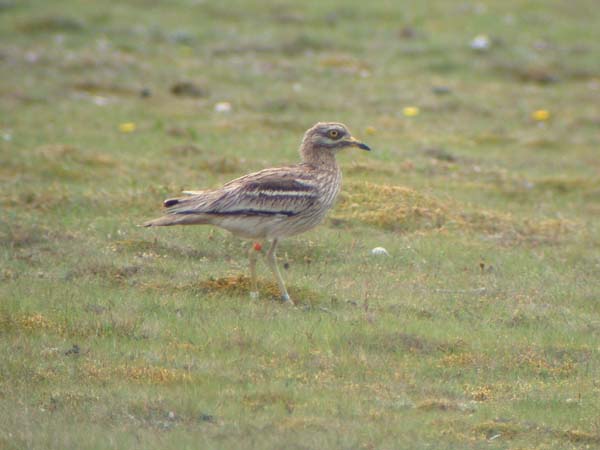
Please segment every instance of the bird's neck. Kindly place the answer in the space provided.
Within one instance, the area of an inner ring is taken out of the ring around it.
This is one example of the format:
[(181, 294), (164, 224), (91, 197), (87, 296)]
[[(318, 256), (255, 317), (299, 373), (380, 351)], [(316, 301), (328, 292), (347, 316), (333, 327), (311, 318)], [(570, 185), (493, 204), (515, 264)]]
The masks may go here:
[(330, 170), (339, 170), (339, 168), (335, 156), (335, 152), (325, 151), (321, 150), (312, 148), (302, 147), (300, 151), (302, 158), (303, 162), (323, 169)]

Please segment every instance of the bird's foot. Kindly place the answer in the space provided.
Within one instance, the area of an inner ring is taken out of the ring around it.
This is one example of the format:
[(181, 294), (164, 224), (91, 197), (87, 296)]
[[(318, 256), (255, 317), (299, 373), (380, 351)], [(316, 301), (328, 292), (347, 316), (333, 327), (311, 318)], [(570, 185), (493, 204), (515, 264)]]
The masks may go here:
[(250, 298), (254, 300), (255, 300), (259, 298), (259, 292), (257, 291), (250, 291)]

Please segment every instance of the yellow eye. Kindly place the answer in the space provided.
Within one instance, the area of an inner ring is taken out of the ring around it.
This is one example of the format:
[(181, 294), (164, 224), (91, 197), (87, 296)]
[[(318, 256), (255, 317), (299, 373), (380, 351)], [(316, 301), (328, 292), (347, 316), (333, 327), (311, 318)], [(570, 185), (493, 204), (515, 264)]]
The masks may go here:
[(337, 139), (338, 138), (340, 134), (338, 130), (331, 130), (328, 132), (328, 136), (333, 139)]

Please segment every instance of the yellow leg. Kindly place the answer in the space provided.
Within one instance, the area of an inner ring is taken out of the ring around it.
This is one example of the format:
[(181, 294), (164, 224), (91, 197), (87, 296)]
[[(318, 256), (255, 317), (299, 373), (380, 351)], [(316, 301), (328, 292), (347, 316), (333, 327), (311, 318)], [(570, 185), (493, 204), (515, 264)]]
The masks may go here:
[(272, 244), (267, 254), (267, 262), (277, 281), (281, 293), (281, 297), (283, 302), (288, 303), (292, 305), (294, 304), (289, 295), (287, 291), (279, 270), (276, 259), (276, 248), (278, 243), (278, 239), (274, 239)]
[(253, 299), (258, 299), (259, 295), (257, 284), (256, 269), (257, 254), (259, 250), (256, 249), (256, 244), (253, 244), (249, 251), (249, 260), (250, 282), (250, 297)]

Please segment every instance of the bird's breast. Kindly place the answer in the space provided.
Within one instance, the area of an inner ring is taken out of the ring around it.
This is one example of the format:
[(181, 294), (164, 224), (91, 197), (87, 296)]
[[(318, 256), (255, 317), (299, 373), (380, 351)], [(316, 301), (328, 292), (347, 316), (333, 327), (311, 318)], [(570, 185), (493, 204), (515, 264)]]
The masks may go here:
[(342, 178), (341, 170), (337, 167), (336, 170), (326, 171), (321, 175), (320, 185), (322, 189), (321, 196), (321, 204), (328, 209), (332, 207), (340, 191)]

